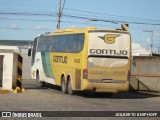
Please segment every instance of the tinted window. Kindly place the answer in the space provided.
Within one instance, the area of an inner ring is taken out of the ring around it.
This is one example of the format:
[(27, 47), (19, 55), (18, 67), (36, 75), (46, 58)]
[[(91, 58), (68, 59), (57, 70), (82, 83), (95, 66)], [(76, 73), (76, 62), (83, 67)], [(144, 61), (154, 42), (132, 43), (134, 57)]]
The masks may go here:
[(84, 34), (70, 34), (68, 35), (51, 36), (42, 36), (38, 38), (38, 44), (37, 51), (44, 52), (69, 52), (73, 53), (80, 52), (82, 50), (84, 42)]

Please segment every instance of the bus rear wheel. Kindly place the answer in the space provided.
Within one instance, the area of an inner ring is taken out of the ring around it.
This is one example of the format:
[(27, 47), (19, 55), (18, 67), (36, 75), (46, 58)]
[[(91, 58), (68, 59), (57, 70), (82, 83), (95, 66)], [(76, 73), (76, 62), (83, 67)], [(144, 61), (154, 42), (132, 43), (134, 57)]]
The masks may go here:
[(71, 80), (69, 77), (68, 84), (68, 92), (70, 95), (74, 95), (75, 93), (76, 92), (72, 89)]
[(65, 81), (64, 75), (61, 79), (61, 89), (62, 93), (67, 94), (68, 93), (67, 88), (67, 83)]

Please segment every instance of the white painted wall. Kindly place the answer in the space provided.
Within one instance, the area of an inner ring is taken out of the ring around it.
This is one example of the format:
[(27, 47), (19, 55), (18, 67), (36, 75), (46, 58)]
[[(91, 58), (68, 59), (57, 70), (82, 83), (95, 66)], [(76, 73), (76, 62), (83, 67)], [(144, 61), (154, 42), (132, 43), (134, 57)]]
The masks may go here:
[(20, 51), (20, 50), (18, 46), (0, 46), (0, 50), (13, 50), (14, 53), (19, 53)]
[(2, 84), (2, 88), (10, 90), (12, 90), (13, 86), (15, 86), (16, 82), (17, 74), (17, 54), (13, 53), (0, 53), (0, 55), (3, 55), (3, 77)]

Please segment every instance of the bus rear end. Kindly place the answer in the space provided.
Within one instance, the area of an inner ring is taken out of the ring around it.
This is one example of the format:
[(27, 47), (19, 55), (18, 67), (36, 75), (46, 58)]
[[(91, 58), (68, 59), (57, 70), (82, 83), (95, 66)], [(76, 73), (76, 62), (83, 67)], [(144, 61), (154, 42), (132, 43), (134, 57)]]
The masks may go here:
[(88, 47), (88, 55), (87, 68), (83, 70), (84, 80), (83, 87), (84, 90), (88, 90), (96, 92), (103, 92), (116, 93), (121, 92), (128, 91), (129, 87), (129, 78), (130, 70), (131, 42), (131, 38), (129, 32), (117, 31), (116, 31), (94, 30), (89, 32)]

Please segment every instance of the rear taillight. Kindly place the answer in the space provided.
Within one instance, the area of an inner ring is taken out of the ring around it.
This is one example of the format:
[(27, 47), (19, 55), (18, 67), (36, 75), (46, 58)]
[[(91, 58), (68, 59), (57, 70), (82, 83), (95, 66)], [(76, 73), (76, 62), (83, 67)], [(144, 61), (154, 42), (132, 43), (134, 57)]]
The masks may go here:
[(89, 70), (85, 69), (83, 71), (83, 79), (87, 79), (88, 77), (88, 71)]

